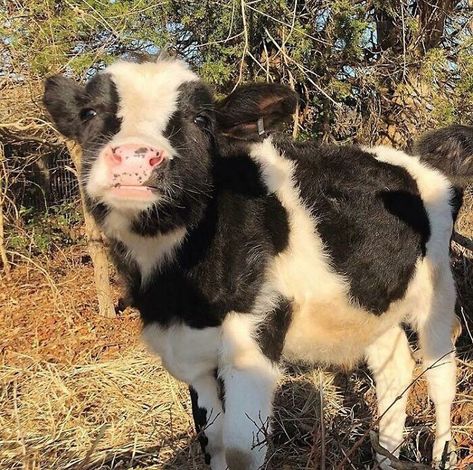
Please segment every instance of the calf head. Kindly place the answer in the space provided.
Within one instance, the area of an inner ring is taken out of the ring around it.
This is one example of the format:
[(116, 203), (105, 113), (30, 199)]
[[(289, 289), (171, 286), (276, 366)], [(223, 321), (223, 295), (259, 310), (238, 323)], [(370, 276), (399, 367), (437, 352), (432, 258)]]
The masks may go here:
[(155, 62), (138, 63), (119, 61), (96, 75), (84, 86), (61, 76), (50, 77), (46, 82), (44, 102), (58, 129), (63, 135), (79, 142), (83, 150), (81, 181), (89, 208), (100, 224), (112, 212), (122, 213), (129, 222), (132, 230), (143, 235), (154, 235), (182, 226), (191, 226), (199, 221), (212, 190), (212, 160), (221, 157), (218, 143), (223, 140), (245, 142), (260, 138), (262, 123), (266, 131), (272, 129), (293, 113), (297, 98), (292, 91), (280, 85), (253, 84), (238, 88), (232, 95), (216, 103), (209, 88), (180, 60), (159, 60)]

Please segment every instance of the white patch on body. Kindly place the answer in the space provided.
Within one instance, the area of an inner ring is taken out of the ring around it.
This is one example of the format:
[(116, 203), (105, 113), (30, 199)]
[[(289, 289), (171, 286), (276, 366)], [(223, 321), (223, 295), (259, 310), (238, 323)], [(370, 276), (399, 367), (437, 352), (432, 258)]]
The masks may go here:
[(165, 367), (174, 377), (189, 384), (194, 383), (199, 377), (213, 373), (217, 369), (219, 352), (221, 344), (221, 327), (209, 327), (200, 329), (192, 328), (183, 324), (175, 324), (168, 327), (162, 327), (155, 322), (144, 327), (142, 334), (142, 338), (152, 352), (160, 356)]
[(272, 289), (293, 301), (293, 312), (291, 324), (287, 333), (283, 353), (290, 360), (325, 363), (352, 366), (363, 357), (365, 348), (378, 336), (392, 325), (398, 322), (403, 313), (396, 309), (381, 316), (375, 316), (349, 300), (349, 282), (333, 270), (317, 229), (317, 222), (315, 218), (305, 206), (294, 178), (295, 162), (284, 157), (274, 146), (270, 138), (262, 142), (251, 147), (251, 156), (261, 167), (264, 181), (268, 188), (269, 193), (274, 193), (287, 211), (290, 229), (288, 247), (273, 260), (267, 274), (268, 281)]
[(127, 249), (127, 257), (135, 261), (139, 267), (142, 279), (142, 285), (145, 285), (151, 275), (167, 263), (171, 261), (176, 250), (184, 240), (187, 233), (186, 228), (182, 227), (172, 230), (164, 234), (159, 234), (153, 237), (145, 237), (135, 233), (130, 230), (130, 224), (134, 214), (112, 210), (106, 217), (103, 226), (104, 233), (109, 237), (119, 241), (124, 244)]

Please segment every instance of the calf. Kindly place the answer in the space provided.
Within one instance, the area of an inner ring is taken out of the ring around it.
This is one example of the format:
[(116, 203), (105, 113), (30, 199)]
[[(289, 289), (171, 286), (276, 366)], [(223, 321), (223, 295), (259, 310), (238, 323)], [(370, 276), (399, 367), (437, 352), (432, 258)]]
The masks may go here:
[(402, 441), (407, 395), (414, 363), (401, 322), (408, 322), (418, 333), (431, 398), (436, 406), (436, 437), (432, 457), (438, 462), (451, 436), (450, 409), (455, 393), (455, 363), (451, 334), (454, 318), (455, 290), (449, 263), (449, 242), (452, 230), (451, 188), (447, 178), (413, 158), (390, 148), (324, 147), (311, 142), (299, 143), (270, 133), (295, 110), (296, 97), (292, 91), (278, 84), (245, 85), (217, 103), (208, 88), (184, 63), (172, 59), (145, 63), (117, 62), (92, 78), (85, 87), (58, 75), (47, 80), (44, 101), (59, 131), (83, 145), (81, 180), (89, 209), (109, 239), (113, 261), (125, 278), (133, 303), (141, 312), (144, 339), (174, 377), (190, 385), (195, 419), (203, 434), (202, 445), (213, 470), (257, 469), (263, 465), (266, 451), (265, 436), (282, 359), (350, 367), (365, 358), (375, 378), (378, 401), (380, 444), (397, 456)]

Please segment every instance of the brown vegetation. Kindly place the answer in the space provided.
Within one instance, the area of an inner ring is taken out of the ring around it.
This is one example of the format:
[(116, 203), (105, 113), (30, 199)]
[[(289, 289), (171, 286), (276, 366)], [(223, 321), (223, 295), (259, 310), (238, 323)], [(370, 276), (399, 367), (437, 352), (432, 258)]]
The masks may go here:
[[(92, 267), (84, 248), (76, 247), (58, 252), (54, 259), (22, 263), (12, 269), (11, 280), (2, 280), (0, 294), (2, 313), (0, 320), (0, 388), (0, 469), (205, 469), (192, 424), (187, 388), (171, 378), (154, 358), (144, 351), (138, 340), (140, 327), (137, 314), (129, 309), (114, 319), (97, 317)], [(336, 468), (355, 445), (360, 445), (341, 468), (361, 469), (373, 464), (368, 430), (375, 425), (375, 393), (372, 381), (363, 367), (348, 373), (288, 367), (288, 373), (277, 393), (274, 423), (268, 462), (268, 469), (309, 469)], [(462, 334), (457, 343), (459, 359), (458, 392), (453, 411), (454, 433), (460, 457), (459, 468), (465, 469), (472, 464), (473, 400), (473, 253), (454, 246), (453, 264), (458, 284), (460, 303), (458, 313), (462, 323)], [(432, 441), (433, 409), (427, 398), (424, 379), (413, 382), (409, 404), (405, 456), (414, 459), (427, 454)], [(458, 230), (465, 235), (473, 236), (473, 198), (468, 198), (460, 217)], [(114, 299), (118, 300), (119, 286), (113, 277)]]

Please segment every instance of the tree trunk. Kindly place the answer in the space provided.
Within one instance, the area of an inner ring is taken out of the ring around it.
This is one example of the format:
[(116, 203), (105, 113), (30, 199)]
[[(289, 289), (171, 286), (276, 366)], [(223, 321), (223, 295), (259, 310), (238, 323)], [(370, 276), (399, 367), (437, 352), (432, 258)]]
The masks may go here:
[[(88, 249), (91, 257), (94, 269), (95, 284), (96, 288), (100, 315), (111, 318), (115, 316), (115, 309), (112, 300), (109, 273), (109, 265), (105, 247), (102, 238), (101, 233), (95, 221), (87, 209), (85, 202), (85, 198), (84, 191), (81, 184), (79, 184), (81, 202), (85, 224)], [(78, 175), (80, 181), (80, 177), (82, 152), (80, 146), (68, 140), (67, 146)]]
[(426, 51), (438, 46), (444, 33), (446, 17), (455, 7), (460, 2), (457, 0), (419, 0), (418, 3), (420, 27), (424, 34), (423, 46)]
[(3, 184), (3, 176), (6, 176), (6, 171), (4, 171), (4, 157), (3, 146), (0, 142), (0, 261), (2, 262), (3, 270), (7, 279), (9, 278), (10, 269), (10, 265), (7, 257), (4, 238), (4, 227), (3, 204), (5, 199), (6, 189), (6, 184)]

